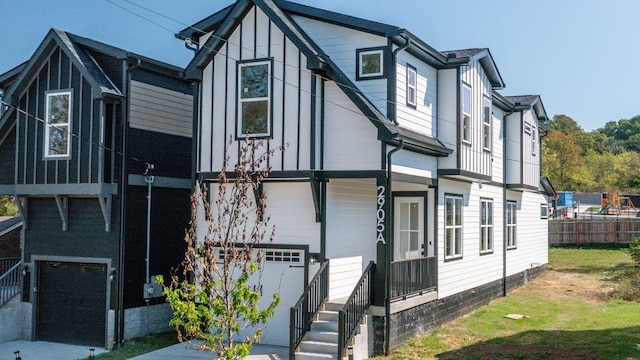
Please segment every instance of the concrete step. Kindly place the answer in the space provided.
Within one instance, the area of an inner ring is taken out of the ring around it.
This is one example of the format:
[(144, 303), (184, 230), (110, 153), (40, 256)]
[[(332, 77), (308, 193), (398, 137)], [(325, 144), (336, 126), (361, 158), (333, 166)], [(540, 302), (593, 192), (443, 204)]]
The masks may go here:
[(332, 359), (336, 359), (338, 358), (336, 354), (315, 353), (301, 352), (296, 352), (295, 355), (295, 360), (321, 360)]
[(338, 348), (337, 343), (325, 342), (317, 341), (305, 340), (300, 343), (299, 348), (301, 352), (311, 353), (330, 354), (337, 354)]
[(323, 310), (325, 311), (320, 311), (318, 312), (318, 316), (319, 320), (336, 321), (338, 320), (338, 311), (331, 311)]
[(323, 331), (338, 332), (339, 324), (337, 320), (317, 320), (312, 322), (311, 326), (311, 330), (314, 331)]
[(343, 305), (344, 307), (344, 302), (341, 303), (338, 299), (338, 301), (332, 301), (325, 304), (325, 310), (330, 311), (337, 311), (335, 312), (342, 310)]
[(306, 340), (324, 342), (337, 343), (338, 339), (338, 332), (328, 331), (312, 331), (314, 330), (307, 332), (306, 336)]

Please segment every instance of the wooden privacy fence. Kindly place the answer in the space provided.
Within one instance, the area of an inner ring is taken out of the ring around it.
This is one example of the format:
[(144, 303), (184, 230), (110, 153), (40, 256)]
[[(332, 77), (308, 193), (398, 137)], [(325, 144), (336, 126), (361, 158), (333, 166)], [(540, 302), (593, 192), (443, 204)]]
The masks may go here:
[(548, 232), (550, 245), (575, 244), (628, 244), (632, 243), (635, 237), (640, 237), (640, 219), (633, 219), (618, 218), (610, 220), (567, 220), (549, 221)]

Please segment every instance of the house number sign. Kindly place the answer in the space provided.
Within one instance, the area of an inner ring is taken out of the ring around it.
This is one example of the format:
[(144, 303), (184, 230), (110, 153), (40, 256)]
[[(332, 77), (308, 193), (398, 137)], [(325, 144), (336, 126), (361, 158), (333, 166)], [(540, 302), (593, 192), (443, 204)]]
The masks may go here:
[(386, 244), (384, 235), (385, 227), (385, 213), (384, 206), (386, 201), (385, 197), (385, 193), (386, 189), (384, 186), (377, 186), (377, 205), (378, 205), (376, 214), (377, 222), (376, 231), (377, 229), (377, 243), (382, 242), (382, 244)]

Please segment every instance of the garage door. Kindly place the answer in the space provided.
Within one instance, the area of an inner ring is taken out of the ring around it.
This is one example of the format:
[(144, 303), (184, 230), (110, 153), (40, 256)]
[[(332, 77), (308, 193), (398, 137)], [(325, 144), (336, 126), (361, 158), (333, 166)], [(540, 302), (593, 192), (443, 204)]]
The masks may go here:
[(287, 249), (262, 249), (264, 252), (264, 269), (261, 280), (261, 299), (260, 308), (262, 309), (268, 306), (272, 299), (273, 294), (278, 292), (283, 302), (276, 308), (274, 317), (270, 318), (267, 324), (262, 326), (263, 330), (262, 343), (270, 345), (288, 346), (289, 340), (289, 327), (290, 309), (298, 300), (304, 289), (304, 266), (305, 262), (303, 250)]
[(107, 277), (105, 264), (74, 263), (41, 261), (38, 265), (37, 298), (36, 331), (37, 340), (70, 344), (105, 347), (106, 296)]

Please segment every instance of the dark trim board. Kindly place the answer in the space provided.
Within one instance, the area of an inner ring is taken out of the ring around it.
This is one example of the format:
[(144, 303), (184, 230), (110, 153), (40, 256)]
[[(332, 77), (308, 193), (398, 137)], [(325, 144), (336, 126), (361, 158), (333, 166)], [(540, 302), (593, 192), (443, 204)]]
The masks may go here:
[[(385, 178), (387, 173), (383, 170), (336, 170), (332, 171), (322, 170), (302, 170), (298, 171), (274, 171), (269, 174), (265, 181), (276, 179), (278, 180), (289, 179), (306, 179), (308, 180), (312, 178), (319, 179), (329, 179), (333, 178), (340, 179), (358, 179), (381, 178)], [(198, 174), (198, 179), (201, 181), (217, 182), (220, 172), (202, 172)], [(227, 178), (231, 179), (235, 178), (235, 174), (232, 172), (227, 172)]]
[(438, 177), (448, 177), (454, 180), (459, 180), (471, 182), (475, 182), (479, 181), (486, 182), (491, 182), (493, 178), (489, 175), (484, 175), (464, 170), (458, 169), (438, 169)]
[(506, 186), (505, 187), (510, 190), (530, 191), (540, 192), (539, 191), (539, 189), (537, 187), (529, 185), (521, 184), (506, 184)]
[(419, 176), (400, 173), (392, 173), (392, 180), (394, 181), (412, 183), (416, 184), (427, 185), (431, 188), (437, 184), (437, 179), (423, 177)]

